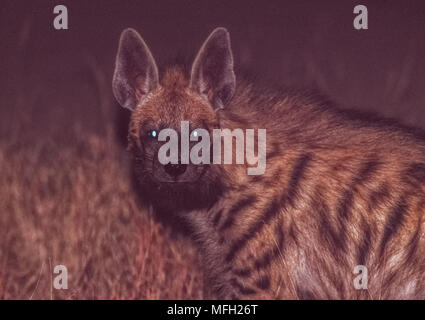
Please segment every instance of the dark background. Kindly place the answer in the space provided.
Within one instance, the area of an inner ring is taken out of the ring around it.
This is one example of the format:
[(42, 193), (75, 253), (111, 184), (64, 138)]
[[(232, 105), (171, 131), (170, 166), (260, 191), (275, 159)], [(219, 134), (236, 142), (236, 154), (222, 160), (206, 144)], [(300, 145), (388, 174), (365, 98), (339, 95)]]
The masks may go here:
[[(18, 114), (31, 114), (32, 125), (48, 131), (50, 121), (62, 123), (62, 130), (77, 122), (90, 131), (100, 126), (99, 107), (106, 113), (116, 108), (111, 92), (110, 84), (116, 50), (120, 33), (126, 26), (137, 29), (150, 47), (159, 66), (176, 56), (192, 57), (214, 27), (223, 26), (230, 30), (236, 65), (251, 69), (255, 74), (283, 85), (312, 86), (320, 90), (345, 107), (352, 107), (378, 112), (413, 125), (425, 127), (425, 107), (424, 103), (425, 81), (425, 3), (421, 1), (349, 1), (137, 1), (131, 0), (73, 1), (2, 1), (0, 7), (0, 80), (1, 136), (8, 136), (7, 127), (19, 121)], [(353, 28), (353, 7), (358, 4), (367, 5), (369, 13), (369, 29), (358, 31)], [(69, 30), (54, 30), (53, 25), (53, 7), (62, 3), (68, 7)]]

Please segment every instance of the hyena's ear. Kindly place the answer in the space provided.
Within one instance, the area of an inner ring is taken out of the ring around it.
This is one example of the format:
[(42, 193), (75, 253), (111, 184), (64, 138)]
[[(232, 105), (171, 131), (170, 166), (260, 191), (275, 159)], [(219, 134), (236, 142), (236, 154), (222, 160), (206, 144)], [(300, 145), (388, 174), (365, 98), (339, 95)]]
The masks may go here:
[(132, 29), (126, 29), (121, 34), (113, 78), (113, 92), (115, 97), (121, 106), (133, 110), (137, 105), (147, 94), (158, 86), (158, 69), (151, 53), (144, 41), (136, 31)]
[(216, 28), (211, 34), (204, 43), (194, 61), (191, 72), (191, 76), (190, 87), (199, 93), (210, 102), (214, 109), (223, 108), (232, 97), (235, 90), (235, 75), (233, 69), (233, 57), (230, 44), (230, 39), (228, 31), (224, 28)]

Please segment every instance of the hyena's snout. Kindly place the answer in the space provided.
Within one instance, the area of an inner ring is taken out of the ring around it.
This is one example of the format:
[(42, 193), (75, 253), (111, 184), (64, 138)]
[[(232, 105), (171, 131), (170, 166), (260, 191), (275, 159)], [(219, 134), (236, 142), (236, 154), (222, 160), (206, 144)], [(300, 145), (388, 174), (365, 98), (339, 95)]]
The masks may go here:
[[(168, 158), (163, 155), (167, 152), (162, 152), (157, 149), (153, 153), (153, 161), (151, 162), (152, 168), (152, 176), (157, 182), (164, 183), (189, 182), (193, 182), (197, 181), (204, 171), (207, 170), (207, 166), (200, 164), (194, 164), (189, 161), (187, 162), (182, 161), (183, 158), (181, 154), (180, 150), (176, 152), (175, 160), (173, 157)], [(180, 145), (180, 140), (175, 144)], [(159, 142), (157, 146), (158, 147), (162, 146)]]
[(164, 170), (169, 176), (173, 178), (177, 178), (186, 172), (187, 166), (186, 164), (167, 164), (165, 165), (164, 166)]

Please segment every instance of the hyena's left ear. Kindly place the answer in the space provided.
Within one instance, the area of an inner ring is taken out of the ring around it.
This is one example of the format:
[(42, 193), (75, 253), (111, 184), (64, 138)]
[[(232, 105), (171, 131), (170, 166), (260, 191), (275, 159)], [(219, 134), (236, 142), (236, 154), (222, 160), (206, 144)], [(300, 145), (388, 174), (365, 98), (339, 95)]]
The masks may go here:
[(115, 69), (113, 77), (113, 93), (118, 102), (124, 107), (133, 110), (137, 105), (141, 101), (146, 97), (149, 92), (155, 89), (158, 85), (158, 70), (152, 54), (146, 44), (137, 32), (130, 28), (123, 31), (120, 38), (119, 48), (116, 59)]
[(200, 94), (210, 102), (214, 109), (223, 108), (232, 97), (235, 90), (235, 75), (233, 69), (233, 57), (230, 44), (230, 39), (228, 31), (224, 28), (216, 28), (211, 34), (204, 43), (194, 61), (191, 72), (191, 76), (190, 87)]

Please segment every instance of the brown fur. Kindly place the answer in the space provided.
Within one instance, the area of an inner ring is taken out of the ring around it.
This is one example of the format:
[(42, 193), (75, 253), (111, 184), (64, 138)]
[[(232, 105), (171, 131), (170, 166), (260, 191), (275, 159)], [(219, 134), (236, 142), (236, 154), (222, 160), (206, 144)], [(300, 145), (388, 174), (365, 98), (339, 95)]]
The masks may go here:
[[(204, 260), (204, 264), (212, 293), (219, 298), (305, 299), (425, 299), (425, 221), (425, 140), (409, 130), (386, 122), (370, 120), (334, 109), (328, 102), (303, 93), (296, 94), (260, 89), (239, 80), (234, 96), (224, 108), (214, 111), (208, 101), (190, 87), (188, 76), (178, 68), (173, 67), (164, 73), (157, 88), (149, 93), (132, 114), (129, 137), (130, 147), (140, 161), (141, 135), (145, 123), (177, 127), (181, 120), (189, 120), (194, 127), (213, 128), (267, 128), (267, 170), (262, 176), (247, 176), (245, 165), (210, 165), (207, 173), (188, 194), (174, 190), (162, 195), (160, 186), (155, 191), (159, 199), (154, 205), (166, 200), (179, 202), (178, 197), (191, 197), (194, 201), (205, 196), (209, 201), (200, 203), (196, 208), (187, 206), (187, 201), (174, 209), (192, 226)], [(368, 290), (355, 290), (353, 283), (355, 265), (365, 265), (368, 269)], [(167, 206), (167, 210), (173, 211), (173, 206)], [(139, 175), (149, 174), (139, 170)]]

